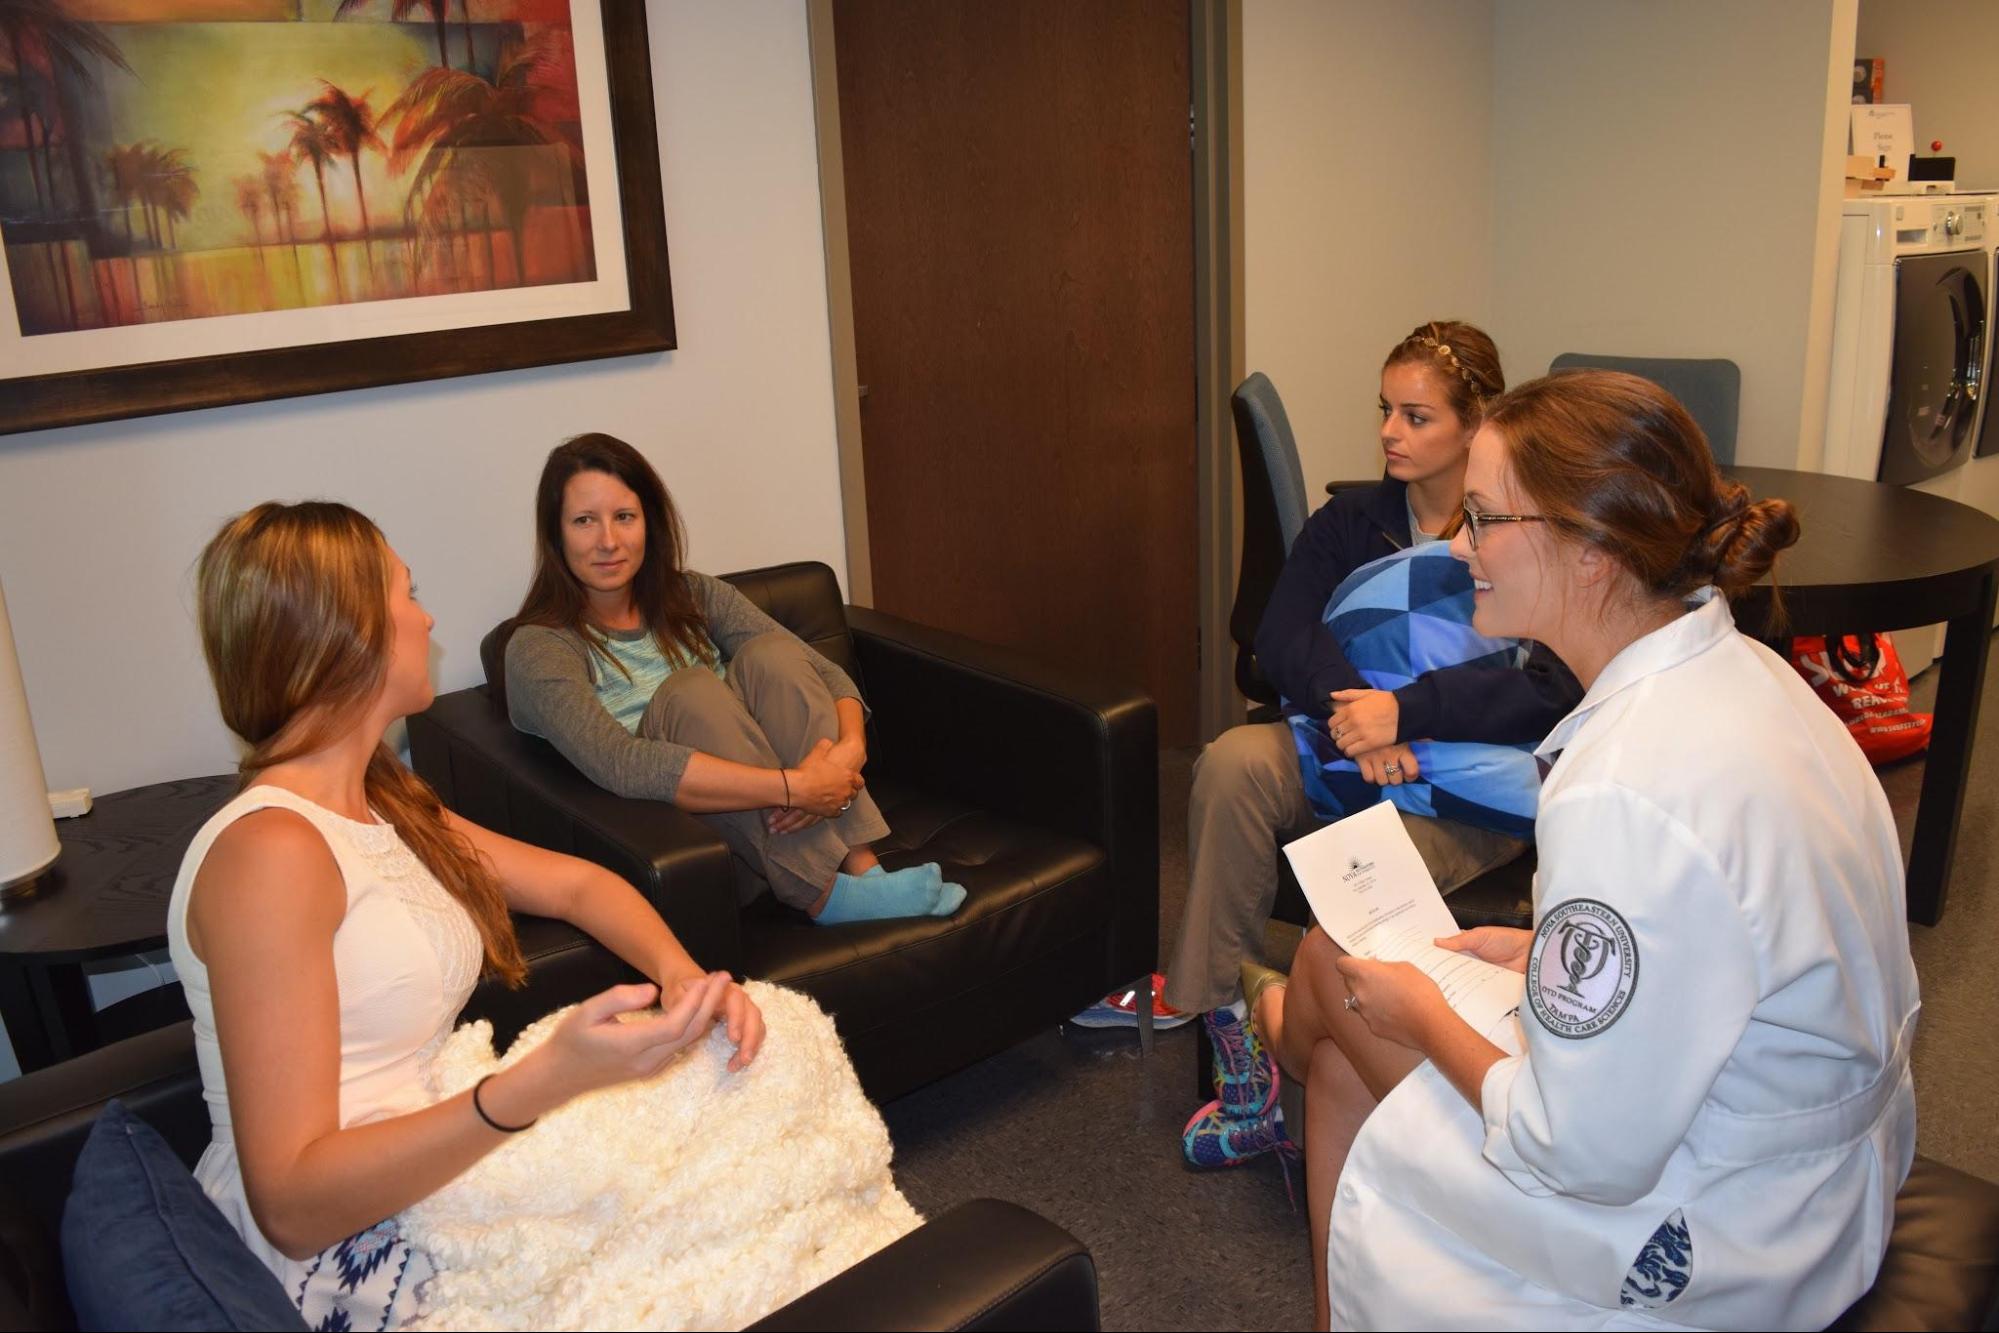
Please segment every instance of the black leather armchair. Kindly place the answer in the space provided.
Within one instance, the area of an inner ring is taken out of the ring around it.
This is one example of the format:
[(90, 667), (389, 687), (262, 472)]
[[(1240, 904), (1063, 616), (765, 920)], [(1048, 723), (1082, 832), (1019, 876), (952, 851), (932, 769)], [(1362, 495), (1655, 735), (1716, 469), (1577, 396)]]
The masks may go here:
[[(60, 1263), (60, 1217), (77, 1156), (100, 1109), (113, 1096), (160, 1131), (191, 1167), (208, 1141), (210, 1133), (194, 1055), (190, 1020), (109, 1046), (0, 1086), (0, 1329), (63, 1329), (75, 1326)], [(915, 1328), (1098, 1328), (1096, 1271), (1087, 1250), (1063, 1229), (1016, 1205), (985, 1199), (960, 1205), (753, 1326), (772, 1329)], [(471, 1008), (476, 1013), (497, 990), (486, 986)]]
[[(758, 605), (852, 675), (871, 704), (869, 787), (894, 832), (878, 850), (891, 867), (934, 859), (969, 895), (956, 916), (820, 927), (767, 895), (740, 907), (725, 845), (694, 818), (664, 803), (622, 798), (594, 786), (546, 743), (513, 730), (505, 711), (503, 662), (509, 622), (481, 645), (487, 685), (446, 695), (408, 723), (414, 767), (465, 817), (532, 843), (585, 857), (617, 871), (645, 893), (701, 963), (810, 993), (834, 1018), (868, 1094), (883, 1101), (994, 1053), (1155, 969), (1158, 925), (1157, 719), (1150, 699), (1079, 669), (1061, 668), (843, 602), (831, 569), (806, 562), (726, 576)], [(523, 920), (520, 934), (536, 976), (559, 973), (580, 986), (620, 980), (615, 962), (560, 923)], [(531, 1003), (502, 1004), (495, 1017), (502, 1035), (540, 1013)]]

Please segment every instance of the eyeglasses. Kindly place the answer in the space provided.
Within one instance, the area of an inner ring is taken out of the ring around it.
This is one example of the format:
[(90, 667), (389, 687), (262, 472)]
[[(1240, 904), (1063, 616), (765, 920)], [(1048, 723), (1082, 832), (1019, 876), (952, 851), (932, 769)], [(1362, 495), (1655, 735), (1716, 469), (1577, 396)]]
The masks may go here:
[(1478, 550), (1481, 524), (1540, 522), (1549, 521), (1547, 517), (1538, 515), (1490, 514), (1477, 512), (1467, 502), (1461, 506), (1464, 523), (1472, 550)]

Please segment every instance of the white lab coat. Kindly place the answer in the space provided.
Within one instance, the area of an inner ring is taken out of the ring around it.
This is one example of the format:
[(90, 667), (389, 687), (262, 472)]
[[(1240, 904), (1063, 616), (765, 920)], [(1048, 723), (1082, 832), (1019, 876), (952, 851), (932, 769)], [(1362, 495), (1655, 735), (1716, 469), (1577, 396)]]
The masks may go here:
[[(1894, 1198), (1912, 1162), (1916, 1119), (1908, 1061), (1920, 999), (1906, 934), (1902, 862), (1886, 797), (1856, 745), (1784, 660), (1736, 631), (1725, 600), (1707, 589), (1690, 612), (1623, 650), (1540, 749), (1553, 758), (1537, 818), (1536, 923), (1578, 899), (1594, 921), (1628, 923), (1630, 963), (1616, 953), (1581, 1015), (1557, 988), (1573, 956), (1549, 929), (1536, 933), (1542, 1002), (1526, 1005), (1500, 1042), (1514, 1051), (1484, 1078), (1481, 1116), (1425, 1062), (1364, 1122), (1337, 1189), (1330, 1226), (1329, 1273), (1334, 1328), (1824, 1327), (1872, 1284), (1891, 1229)], [(1692, 1234), (1691, 1280), (1677, 1299), (1655, 1311), (1619, 1306), (1622, 1279), (1649, 1236), (1677, 1208)], [(1593, 1014), (1611, 1021), (1586, 1035), (1557, 1035)], [(1626, 976), (1621, 1004), (1606, 989)]]

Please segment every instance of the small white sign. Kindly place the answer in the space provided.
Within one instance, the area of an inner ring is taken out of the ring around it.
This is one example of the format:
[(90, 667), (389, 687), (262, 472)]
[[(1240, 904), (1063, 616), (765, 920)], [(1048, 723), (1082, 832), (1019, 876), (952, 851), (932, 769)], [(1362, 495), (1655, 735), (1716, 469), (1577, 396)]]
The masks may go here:
[(1897, 183), (1907, 181), (1909, 173), (1909, 160), (1914, 151), (1913, 119), (1910, 104), (1876, 104), (1851, 106), (1851, 154), (1867, 157), (1870, 162), (1878, 161), (1894, 170)]

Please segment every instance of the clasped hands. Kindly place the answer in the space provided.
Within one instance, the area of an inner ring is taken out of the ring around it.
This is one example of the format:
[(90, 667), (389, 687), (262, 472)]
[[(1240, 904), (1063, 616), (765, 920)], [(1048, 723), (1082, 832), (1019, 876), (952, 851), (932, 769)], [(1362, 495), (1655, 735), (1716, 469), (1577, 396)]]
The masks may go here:
[(774, 834), (786, 834), (801, 830), (843, 812), (866, 784), (861, 772), (866, 762), (865, 744), (857, 738), (851, 741), (844, 738), (838, 742), (821, 739), (798, 765), (786, 772), (791, 806), (764, 810), (767, 829)]
[(1398, 743), (1399, 703), (1391, 691), (1368, 689), (1337, 690), (1330, 695), (1333, 711), (1328, 723), (1328, 733), (1343, 755), (1355, 762), (1364, 780), (1377, 785), (1398, 785), (1418, 778), (1421, 768), (1409, 744)]

